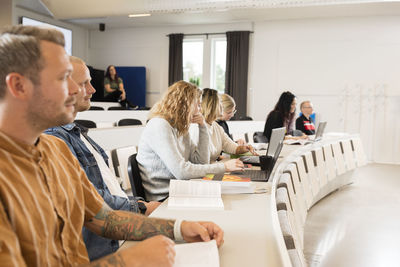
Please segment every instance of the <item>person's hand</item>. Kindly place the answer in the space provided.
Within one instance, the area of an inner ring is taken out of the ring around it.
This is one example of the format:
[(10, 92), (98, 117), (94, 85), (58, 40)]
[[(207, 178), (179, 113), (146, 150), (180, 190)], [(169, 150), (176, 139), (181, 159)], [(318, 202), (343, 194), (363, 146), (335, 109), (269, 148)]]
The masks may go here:
[(304, 134), (301, 136), (300, 135), (300, 139), (308, 139), (308, 135)]
[(183, 239), (187, 242), (194, 242), (209, 241), (212, 239), (216, 240), (217, 246), (220, 247), (224, 242), (223, 238), (224, 234), (223, 230), (216, 224), (212, 222), (198, 222), (182, 221), (181, 228), (181, 232)]
[(239, 139), (235, 141), (237, 144), (241, 146), (241, 145), (245, 145), (246, 143), (246, 141), (242, 139)]
[(157, 207), (161, 205), (161, 202), (155, 201), (152, 201), (148, 202), (143, 202), (145, 205), (147, 209), (146, 210), (145, 215), (147, 216), (151, 214)]
[(247, 152), (249, 152), (254, 155), (257, 156), (259, 155), (255, 152), (255, 151), (253, 147), (250, 145), (247, 145), (243, 146), (238, 146), (235, 153), (238, 154), (243, 154)]
[(252, 145), (247, 145), (247, 147), (249, 151), (252, 155), (259, 156), (259, 154), (255, 151), (254, 147), (250, 146)]
[(119, 253), (122, 253), (126, 263), (126, 266), (135, 266), (158, 267), (172, 267), (175, 261), (175, 251), (174, 247), (175, 243), (170, 239), (162, 235), (158, 235), (147, 239), (141, 242), (136, 245), (123, 250)]
[(122, 93), (120, 97), (121, 97), (121, 100), (125, 100), (126, 99), (126, 95), (125, 91), (122, 91)]
[(236, 171), (240, 171), (244, 169), (244, 165), (242, 161), (238, 159), (231, 159), (231, 160), (224, 162), (225, 167), (225, 171), (229, 172)]
[(196, 123), (200, 125), (201, 126), (202, 126), (206, 123), (205, 122), (203, 115), (200, 113), (196, 113), (198, 114), (193, 115), (191, 121), (191, 123)]

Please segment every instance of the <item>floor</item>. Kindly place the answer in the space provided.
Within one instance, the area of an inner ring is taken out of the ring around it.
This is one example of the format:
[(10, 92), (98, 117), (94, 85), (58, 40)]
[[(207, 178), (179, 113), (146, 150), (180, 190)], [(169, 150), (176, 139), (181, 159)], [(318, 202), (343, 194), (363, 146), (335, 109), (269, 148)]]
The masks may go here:
[(304, 253), (310, 267), (346, 266), (357, 267), (381, 267), (400, 266), (400, 165), (370, 164), (355, 170), (354, 175), (355, 180), (353, 184), (346, 186), (324, 198), (309, 210), (305, 227)]

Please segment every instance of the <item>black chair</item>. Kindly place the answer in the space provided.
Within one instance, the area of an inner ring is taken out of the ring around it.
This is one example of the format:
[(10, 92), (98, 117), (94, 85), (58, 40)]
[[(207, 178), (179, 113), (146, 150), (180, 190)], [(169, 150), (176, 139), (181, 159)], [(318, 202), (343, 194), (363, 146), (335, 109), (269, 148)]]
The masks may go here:
[(248, 120), (252, 121), (253, 120), (252, 117), (248, 116), (240, 116), (238, 120), (241, 121), (248, 121)]
[(253, 137), (254, 144), (255, 143), (268, 143), (268, 138), (262, 133), (264, 132), (254, 132)]
[(152, 108), (150, 107), (138, 107), (137, 110), (149, 110)]
[(90, 120), (75, 120), (74, 122), (77, 124), (81, 125), (87, 128), (96, 128), (97, 126), (95, 122)]
[(95, 106), (90, 106), (89, 110), (104, 110), (104, 108), (103, 107)]
[(118, 121), (117, 125), (120, 126), (137, 125), (142, 125), (142, 122), (140, 120), (136, 119), (122, 119)]
[(137, 154), (132, 154), (128, 159), (128, 173), (131, 185), (133, 195), (139, 197), (143, 197), (145, 200), (145, 193), (140, 172), (136, 158)]
[(127, 110), (127, 108), (126, 107), (118, 106), (111, 106), (113, 107), (109, 107), (108, 110)]

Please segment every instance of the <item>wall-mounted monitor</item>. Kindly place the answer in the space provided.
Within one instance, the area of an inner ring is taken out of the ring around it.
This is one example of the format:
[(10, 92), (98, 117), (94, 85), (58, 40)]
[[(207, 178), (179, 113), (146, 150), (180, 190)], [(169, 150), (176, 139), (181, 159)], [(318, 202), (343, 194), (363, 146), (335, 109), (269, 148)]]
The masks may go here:
[(20, 23), (23, 25), (39, 26), (50, 27), (54, 28), (60, 31), (64, 34), (65, 42), (65, 49), (68, 55), (72, 55), (72, 30), (57, 26), (44, 22), (26, 17), (22, 16), (20, 19)]

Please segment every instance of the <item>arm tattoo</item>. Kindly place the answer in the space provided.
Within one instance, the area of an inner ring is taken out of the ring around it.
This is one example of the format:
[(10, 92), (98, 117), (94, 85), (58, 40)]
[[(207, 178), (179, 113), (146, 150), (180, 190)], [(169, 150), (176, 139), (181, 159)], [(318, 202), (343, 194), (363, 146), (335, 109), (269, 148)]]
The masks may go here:
[(114, 253), (114, 254), (94, 262), (89, 266), (96, 267), (106, 267), (110, 266), (121, 267), (125, 267), (127, 266), (121, 255), (117, 253)]
[(129, 212), (123, 211), (109, 211), (105, 219), (104, 224), (102, 228), (102, 233), (104, 237), (123, 240), (142, 240), (147, 238), (153, 236), (161, 234), (166, 236), (172, 239), (174, 238), (173, 232), (174, 224), (174, 220), (168, 220), (145, 217), (145, 216)]

